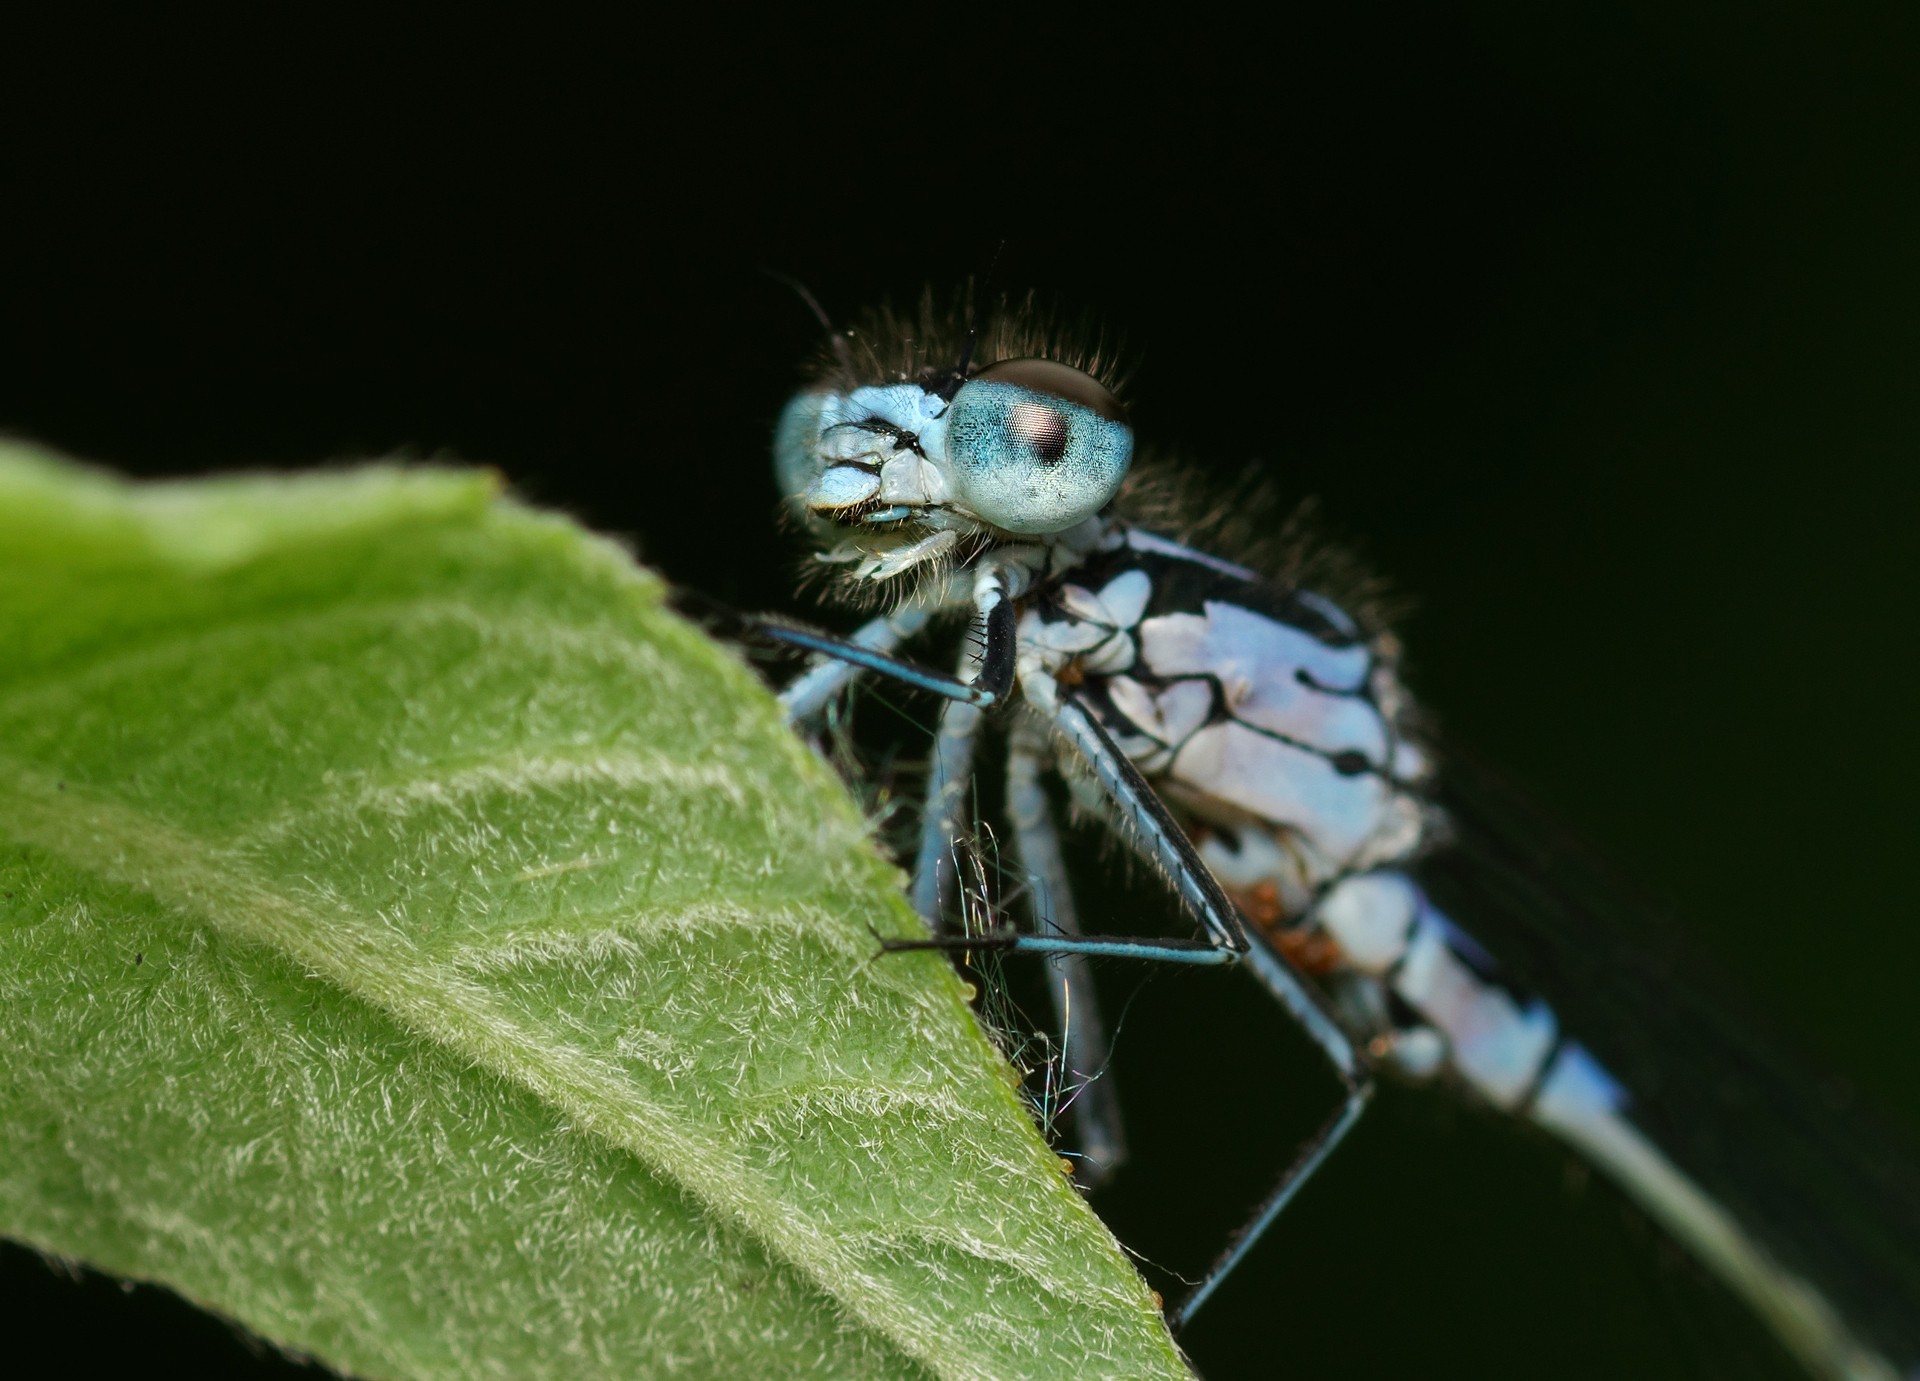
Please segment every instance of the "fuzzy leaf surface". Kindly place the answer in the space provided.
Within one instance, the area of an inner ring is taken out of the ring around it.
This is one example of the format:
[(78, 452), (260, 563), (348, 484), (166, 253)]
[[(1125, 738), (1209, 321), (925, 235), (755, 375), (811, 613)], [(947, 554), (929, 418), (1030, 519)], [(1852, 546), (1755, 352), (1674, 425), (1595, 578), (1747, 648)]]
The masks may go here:
[(15, 446), (0, 452), (0, 1233), (121, 1276), (161, 1281), (282, 1346), (367, 1378), (830, 1375), (988, 1377), (1186, 1376), (1144, 1285), (1056, 1168), (946, 965), (930, 955), (875, 957), (872, 934), (911, 931), (896, 872), (873, 853), (854, 805), (748, 671), (662, 607), (660, 584), (613, 545), (502, 497), (484, 473), (375, 467), (305, 476), (135, 486)]

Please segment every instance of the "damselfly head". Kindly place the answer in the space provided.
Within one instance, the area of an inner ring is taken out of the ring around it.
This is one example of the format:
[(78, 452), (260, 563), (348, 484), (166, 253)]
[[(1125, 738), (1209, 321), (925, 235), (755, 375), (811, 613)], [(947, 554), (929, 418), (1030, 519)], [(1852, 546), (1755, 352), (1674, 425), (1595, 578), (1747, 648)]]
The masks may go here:
[(929, 360), (911, 372), (890, 370), (875, 382), (857, 382), (837, 368), (789, 401), (775, 432), (775, 465), (782, 491), (825, 547), (823, 559), (848, 564), (857, 580), (882, 580), (1000, 541), (1044, 541), (1096, 519), (1118, 492), (1133, 454), (1133, 432), (1115, 392), (1094, 372), (1047, 352), (1006, 357), (1007, 330), (996, 319), (983, 334), (987, 348), (958, 354), (944, 367)]

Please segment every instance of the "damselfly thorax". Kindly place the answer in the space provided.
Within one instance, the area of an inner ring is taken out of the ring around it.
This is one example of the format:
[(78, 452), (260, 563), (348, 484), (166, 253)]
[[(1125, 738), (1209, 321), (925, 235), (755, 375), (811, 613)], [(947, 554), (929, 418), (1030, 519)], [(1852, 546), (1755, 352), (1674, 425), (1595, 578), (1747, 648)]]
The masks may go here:
[[(1107, 362), (1069, 345), (1031, 315), (1007, 314), (955, 331), (928, 310), (915, 322), (884, 316), (829, 341), (810, 384), (788, 403), (775, 434), (776, 471), (789, 503), (843, 592), (886, 608), (848, 639), (773, 623), (769, 635), (823, 655), (783, 696), (796, 721), (808, 722), (857, 675), (876, 674), (944, 696), (914, 874), (914, 902), (935, 933), (922, 945), (1047, 955), (1067, 1059), (1085, 1082), (1073, 1109), (1084, 1181), (1097, 1183), (1125, 1155), (1117, 1106), (1105, 1081), (1106, 1042), (1085, 967), (1089, 956), (1246, 967), (1310, 1036), (1340, 1079), (1346, 1095), (1173, 1320), (1189, 1319), (1362, 1114), (1377, 1070), (1452, 1081), (1487, 1103), (1545, 1127), (1610, 1176), (1759, 1314), (1807, 1367), (1821, 1376), (1895, 1378), (1884, 1349), (1920, 1349), (1912, 1329), (1844, 1317), (1788, 1240), (1725, 1209), (1641, 1131), (1630, 1094), (1539, 1000), (1508, 985), (1491, 955), (1437, 908), (1419, 881), (1422, 860), (1447, 846), (1450, 822), (1435, 802), (1436, 767), (1399, 676), (1397, 641), (1305, 583), (1266, 577), (1130, 517), (1123, 497), (1135, 441)], [(1156, 940), (1082, 933), (1045, 779), (1053, 773), (1156, 868), (1197, 924), (1194, 935)], [(940, 934), (955, 891), (952, 861), (984, 715), (1006, 720), (1009, 841), (1033, 902), (1031, 928), (985, 937)], [(899, 659), (894, 651), (950, 610), (973, 620), (952, 674)]]

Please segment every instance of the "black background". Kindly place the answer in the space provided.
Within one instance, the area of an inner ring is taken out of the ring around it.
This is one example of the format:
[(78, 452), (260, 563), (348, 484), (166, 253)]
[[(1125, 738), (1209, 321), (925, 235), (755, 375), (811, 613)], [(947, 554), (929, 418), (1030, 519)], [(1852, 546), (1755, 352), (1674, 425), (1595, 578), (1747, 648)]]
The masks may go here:
[[(672, 578), (744, 607), (791, 607), (795, 552), (776, 530), (764, 438), (816, 328), (766, 268), (798, 276), (836, 313), (977, 273), (1005, 240), (996, 281), (1096, 311), (1132, 346), (1136, 427), (1225, 476), (1256, 462), (1283, 496), (1319, 496), (1328, 523), (1408, 596), (1409, 676), (1451, 736), (1504, 767), (1652, 893), (1773, 1026), (1847, 1078), (1909, 1134), (1920, 1125), (1911, 992), (1920, 957), (1911, 882), (1919, 741), (1912, 724), (1920, 217), (1914, 202), (1914, 22), (1898, 8), (1834, 7), (1789, 21), (1751, 11), (1354, 5), (1239, 28), (1172, 10), (1155, 23), (925, 7), (863, 24), (726, 16), (703, 34), (638, 11), (617, 28), (473, 12), (96, 22), (10, 39), (0, 203), (0, 427), (141, 475), (294, 466), (397, 451), (498, 465), (525, 496), (624, 535)], [(1476, 1115), (1408, 1094), (1388, 1102), (1187, 1340), (1210, 1377), (1756, 1375), (1771, 1362), (1751, 1331), (1600, 1187), (1569, 1177), (1562, 1154)], [(1147, 985), (1121, 1068), (1142, 1164), (1102, 1208), (1141, 1251), (1191, 1269), (1317, 1113), (1308, 1062), (1266, 1014), (1163, 978)], [(68, 1376), (189, 1366), (207, 1375), (267, 1374), (277, 1366), (157, 1292), (69, 1285), (10, 1248), (0, 1308), (9, 1348), (44, 1349)]]

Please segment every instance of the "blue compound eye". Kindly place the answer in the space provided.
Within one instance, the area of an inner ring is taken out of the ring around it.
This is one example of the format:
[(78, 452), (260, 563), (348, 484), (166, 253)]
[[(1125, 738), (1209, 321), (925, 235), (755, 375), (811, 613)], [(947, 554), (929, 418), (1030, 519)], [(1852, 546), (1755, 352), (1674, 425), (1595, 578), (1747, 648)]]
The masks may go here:
[(984, 521), (1017, 534), (1059, 532), (1097, 513), (1116, 493), (1130, 462), (1133, 440), (1124, 410), (1112, 393), (1092, 377), (1058, 362), (1041, 359), (1017, 359), (991, 364), (969, 379), (955, 395), (947, 416), (947, 452), (961, 497)]

